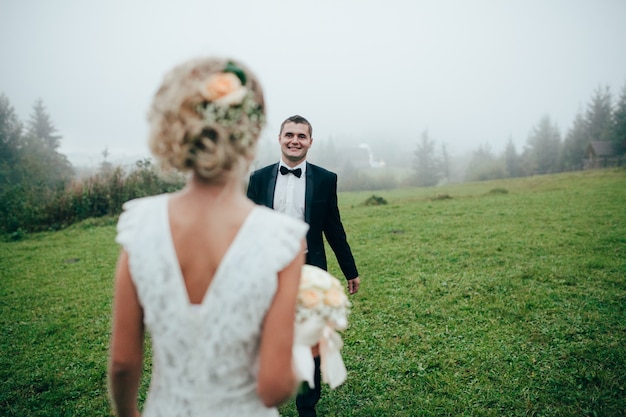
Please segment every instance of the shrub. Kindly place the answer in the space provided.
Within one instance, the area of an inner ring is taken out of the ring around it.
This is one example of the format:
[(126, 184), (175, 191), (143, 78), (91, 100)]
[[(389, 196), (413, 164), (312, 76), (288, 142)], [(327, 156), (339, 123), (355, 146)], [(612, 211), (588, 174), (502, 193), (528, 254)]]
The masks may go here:
[(431, 199), (432, 201), (443, 200), (452, 199), (452, 197), (448, 194), (438, 194), (432, 198)]
[(503, 188), (492, 188), (487, 194), (493, 195), (504, 194), (508, 194), (508, 190)]
[(363, 205), (368, 206), (373, 206), (384, 205), (388, 204), (386, 200), (382, 197), (374, 195), (372, 195), (363, 202)]
[(171, 175), (166, 177), (155, 168), (149, 160), (136, 162), (136, 168), (127, 174), (122, 167), (109, 167), (84, 180), (71, 182), (68, 186), (54, 190), (34, 191), (18, 187), (14, 187), (4, 192), (0, 209), (2, 215), (1, 231), (13, 238), (21, 236), (25, 232), (57, 230), (86, 219), (117, 215), (121, 212), (123, 203), (135, 198), (175, 191), (184, 185), (185, 181), (183, 175)]

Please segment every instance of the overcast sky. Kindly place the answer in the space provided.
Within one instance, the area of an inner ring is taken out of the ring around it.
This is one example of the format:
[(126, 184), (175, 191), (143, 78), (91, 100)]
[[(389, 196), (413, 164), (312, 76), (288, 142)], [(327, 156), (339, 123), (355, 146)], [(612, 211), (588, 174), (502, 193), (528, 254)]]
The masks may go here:
[(265, 88), (269, 120), (263, 141), (275, 140), (282, 119), (297, 113), (311, 120), (317, 141), (384, 143), (412, 152), (423, 130), (454, 155), (486, 144), (499, 153), (511, 137), (520, 151), (532, 129), (546, 113), (565, 135), (578, 111), (584, 109), (598, 86), (608, 86), (616, 99), (626, 82), (626, 0), (431, 0), (306, 0), (221, 0), (0, 0), (0, 92), (5, 94), (23, 122), (28, 119), (34, 102), (41, 97), (62, 139), (61, 151), (76, 162), (88, 155), (96, 164), (107, 147), (111, 158), (148, 155), (146, 110), (165, 72), (183, 60), (207, 54), (236, 57), (255, 70)]

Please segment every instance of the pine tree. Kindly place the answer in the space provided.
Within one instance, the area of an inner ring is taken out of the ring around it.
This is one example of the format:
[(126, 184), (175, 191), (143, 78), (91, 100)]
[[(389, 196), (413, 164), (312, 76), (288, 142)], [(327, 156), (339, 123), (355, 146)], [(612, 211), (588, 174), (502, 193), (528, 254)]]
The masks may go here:
[(417, 145), (417, 148), (414, 154), (413, 168), (416, 173), (416, 185), (424, 187), (432, 186), (436, 185), (439, 179), (440, 175), (438, 167), (439, 163), (435, 154), (435, 142), (429, 138), (427, 130), (422, 133), (421, 140)]
[(449, 155), (447, 151), (447, 147), (443, 144), (442, 143), (441, 150), (440, 171), (442, 176), (446, 181), (450, 181), (450, 160)]
[(23, 184), (26, 174), (22, 159), (24, 143), (22, 131), (23, 127), (8, 99), (4, 94), (0, 94), (0, 230), (6, 231), (15, 229), (16, 217), (23, 213), (27, 204)]
[(57, 131), (50, 119), (50, 117), (47, 113), (43, 101), (40, 99), (35, 102), (33, 108), (33, 112), (29, 121), (28, 122), (28, 133), (33, 137), (37, 138), (43, 142), (44, 146), (51, 150), (56, 151), (60, 145), (61, 136), (57, 134)]
[(589, 143), (589, 135), (587, 122), (581, 112), (579, 112), (567, 134), (563, 144), (563, 165), (565, 170), (577, 170), (582, 169), (583, 163)]
[(481, 181), (504, 178), (505, 176), (502, 161), (494, 155), (489, 145), (485, 144), (486, 145), (480, 145), (478, 149), (473, 152), (472, 158), (467, 168), (466, 175), (466, 179), (470, 181)]
[(520, 159), (518, 155), (514, 144), (512, 139), (510, 137), (505, 150), (504, 157), (504, 162), (506, 175), (510, 178), (513, 178), (521, 176)]
[(22, 125), (8, 99), (4, 94), (0, 94), (0, 179), (3, 183), (7, 181), (11, 175), (11, 171), (15, 170), (19, 156), (19, 152), (22, 142)]
[(543, 174), (552, 173), (560, 171), (560, 163), (559, 158), (561, 142), (560, 132), (556, 126), (552, 124), (550, 117), (546, 114), (539, 122), (528, 137), (527, 144), (527, 151), (525, 154), (527, 166), (531, 174)]
[(626, 85), (625, 83), (613, 114), (613, 125), (611, 135), (611, 140), (618, 146), (618, 151), (622, 156), (626, 151)]
[(28, 174), (26, 180), (31, 186), (52, 189), (66, 184), (73, 176), (74, 172), (66, 156), (57, 151), (60, 145), (61, 138), (46, 111), (43, 102), (40, 98), (34, 103), (32, 116), (27, 124), (27, 135), (25, 136), (21, 162)]
[(608, 87), (602, 88), (598, 86), (588, 106), (585, 119), (587, 124), (588, 141), (605, 141), (610, 139), (612, 124), (612, 101), (611, 94)]

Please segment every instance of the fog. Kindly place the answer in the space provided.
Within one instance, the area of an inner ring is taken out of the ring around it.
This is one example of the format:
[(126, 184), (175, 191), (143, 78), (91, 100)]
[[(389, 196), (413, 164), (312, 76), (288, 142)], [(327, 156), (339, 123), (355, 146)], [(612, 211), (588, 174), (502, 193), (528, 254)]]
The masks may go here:
[(97, 164), (106, 148), (111, 161), (149, 156), (146, 144), (147, 126), (145, 116), (151, 98), (166, 71), (183, 60), (209, 53), (241, 59), (256, 72), (265, 88), (269, 122), (263, 137), (264, 144), (274, 143), (282, 119), (299, 113), (312, 121), (316, 145), (331, 140), (341, 149), (367, 143), (375, 154), (380, 149), (406, 154), (412, 152), (424, 129), (439, 144), (444, 144), (453, 156), (486, 144), (499, 153), (510, 138), (521, 149), (534, 125), (547, 113), (565, 135), (578, 111), (584, 111), (596, 88), (608, 85), (615, 98), (626, 83), (626, 0), (435, 1), (299, 0), (158, 1), (2, 0), (0, 5), (0, 93), (5, 93), (21, 119), (26, 122), (35, 101), (41, 97), (63, 141), (60, 150), (75, 164)]

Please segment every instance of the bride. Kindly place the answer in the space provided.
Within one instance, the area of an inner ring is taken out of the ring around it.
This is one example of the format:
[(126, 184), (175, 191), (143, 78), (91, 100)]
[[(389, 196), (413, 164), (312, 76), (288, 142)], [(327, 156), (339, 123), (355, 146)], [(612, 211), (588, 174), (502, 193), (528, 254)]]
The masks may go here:
[(292, 351), (296, 298), (304, 255), (304, 239), (308, 226), (304, 223), (253, 203), (245, 197), (243, 182), (255, 153), (256, 143), (265, 122), (264, 100), (260, 84), (252, 72), (236, 60), (205, 58), (184, 63), (169, 71), (155, 96), (149, 114), (149, 147), (165, 168), (173, 168), (191, 174), (183, 191), (133, 200), (126, 203), (118, 224), (116, 241), (122, 246), (116, 270), (109, 375), (112, 406), (120, 417), (139, 415), (137, 398), (143, 365), (144, 331), (150, 332), (152, 346), (152, 370), (150, 387), (143, 409), (143, 417), (168, 416), (278, 416), (276, 407), (293, 395), (297, 384), (292, 368)]

